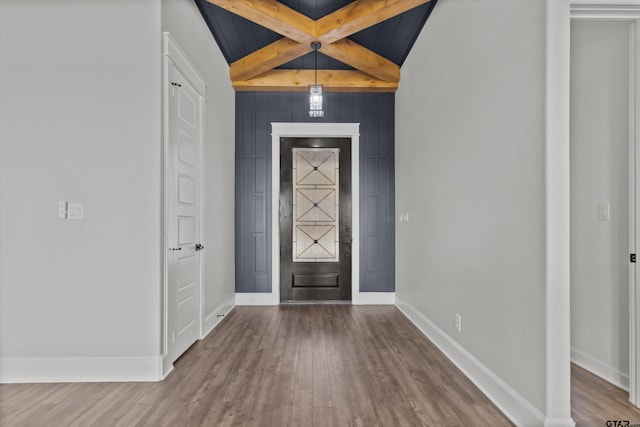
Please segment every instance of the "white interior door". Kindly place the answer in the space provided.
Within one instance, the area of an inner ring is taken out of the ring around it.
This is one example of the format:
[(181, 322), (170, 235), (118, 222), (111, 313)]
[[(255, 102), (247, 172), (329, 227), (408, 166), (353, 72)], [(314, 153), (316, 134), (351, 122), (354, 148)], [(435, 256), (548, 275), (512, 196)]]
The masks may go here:
[(168, 96), (168, 116), (167, 189), (168, 215), (166, 241), (168, 251), (167, 260), (168, 355), (173, 362), (200, 337), (200, 314), (201, 276), (199, 248), (200, 250), (200, 159), (202, 136), (201, 116), (202, 98), (170, 60), (168, 74), (169, 79)]

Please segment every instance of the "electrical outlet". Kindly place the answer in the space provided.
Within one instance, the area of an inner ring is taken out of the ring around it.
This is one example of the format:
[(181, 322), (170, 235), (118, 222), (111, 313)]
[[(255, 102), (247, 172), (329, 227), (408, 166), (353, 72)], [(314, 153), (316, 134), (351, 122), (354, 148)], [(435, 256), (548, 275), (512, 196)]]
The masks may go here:
[(461, 332), (461, 317), (459, 314), (455, 313), (454, 322), (454, 326), (457, 331), (457, 332)]

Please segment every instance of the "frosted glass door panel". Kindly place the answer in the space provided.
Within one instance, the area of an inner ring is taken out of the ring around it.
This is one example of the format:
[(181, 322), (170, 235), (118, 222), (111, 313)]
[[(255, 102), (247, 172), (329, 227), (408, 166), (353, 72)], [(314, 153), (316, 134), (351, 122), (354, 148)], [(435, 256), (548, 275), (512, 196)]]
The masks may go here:
[(339, 187), (338, 179), (339, 175), (339, 148), (292, 148), (293, 170), (293, 213), (292, 254), (294, 262), (339, 262), (339, 199), (338, 195)]

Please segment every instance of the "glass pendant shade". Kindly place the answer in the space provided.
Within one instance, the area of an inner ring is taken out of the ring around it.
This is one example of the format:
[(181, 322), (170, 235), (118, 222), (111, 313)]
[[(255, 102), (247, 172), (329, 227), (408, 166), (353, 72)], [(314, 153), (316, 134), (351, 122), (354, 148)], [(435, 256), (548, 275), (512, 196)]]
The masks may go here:
[(309, 100), (310, 106), (309, 113), (309, 117), (324, 117), (323, 104), (323, 85), (309, 85)]

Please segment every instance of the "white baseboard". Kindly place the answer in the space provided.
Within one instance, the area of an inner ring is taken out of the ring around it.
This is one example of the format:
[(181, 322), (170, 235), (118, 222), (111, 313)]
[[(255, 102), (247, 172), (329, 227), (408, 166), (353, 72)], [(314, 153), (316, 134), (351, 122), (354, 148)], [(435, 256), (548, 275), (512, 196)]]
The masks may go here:
[(410, 304), (403, 301), (396, 296), (396, 305), (405, 316), (454, 363), (512, 422), (521, 427), (549, 425), (548, 426), (560, 427), (562, 424), (553, 424), (550, 420), (546, 420), (544, 415), (523, 397), (450, 337)]
[[(355, 305), (391, 305), (395, 304), (395, 292), (355, 292), (353, 295), (353, 299), (352, 303)], [(263, 305), (261, 306), (279, 305), (280, 303), (273, 293), (235, 293), (235, 305), (242, 306)]]
[(570, 418), (568, 419), (546, 419), (544, 425), (544, 427), (575, 427), (575, 422)]
[(144, 382), (159, 381), (164, 378), (162, 364), (162, 357), (124, 357), (102, 358), (81, 358), (77, 357), (65, 358), (6, 358), (0, 359), (0, 383), (45, 383), (68, 382)]
[(353, 299), (352, 303), (355, 305), (394, 305), (396, 301), (395, 296), (395, 292), (358, 292), (353, 294)]
[(279, 305), (279, 302), (276, 297), (273, 293), (235, 293), (235, 305), (241, 306), (264, 305), (268, 306), (271, 305)]
[(618, 387), (628, 392), (629, 390), (629, 376), (612, 367), (606, 365), (579, 351), (572, 349), (571, 352), (571, 361), (577, 365)]
[(203, 333), (202, 339), (204, 339), (235, 306), (236, 300), (235, 296), (219, 306), (206, 316), (204, 324), (202, 329)]

